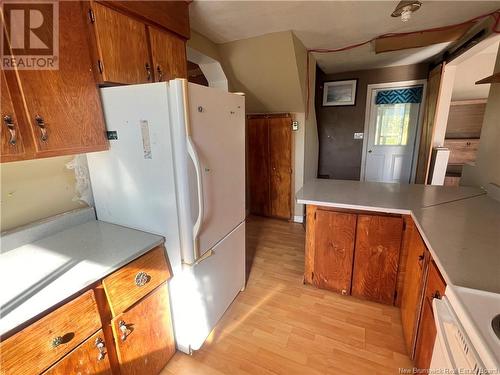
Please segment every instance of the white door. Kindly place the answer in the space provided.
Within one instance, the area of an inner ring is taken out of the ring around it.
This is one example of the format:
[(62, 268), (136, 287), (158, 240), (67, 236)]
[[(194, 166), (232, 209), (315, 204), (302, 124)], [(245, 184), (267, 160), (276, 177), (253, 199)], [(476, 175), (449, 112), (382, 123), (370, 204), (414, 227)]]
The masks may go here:
[[(397, 87), (372, 89), (371, 94), (368, 133), (365, 161), (365, 181), (372, 181), (403, 183), (410, 183), (414, 151), (421, 102), (403, 102), (392, 99), (399, 94), (419, 88), (416, 92), (421, 94), (421, 85), (410, 87)], [(379, 94), (388, 97), (393, 97), (390, 99), (381, 101)]]

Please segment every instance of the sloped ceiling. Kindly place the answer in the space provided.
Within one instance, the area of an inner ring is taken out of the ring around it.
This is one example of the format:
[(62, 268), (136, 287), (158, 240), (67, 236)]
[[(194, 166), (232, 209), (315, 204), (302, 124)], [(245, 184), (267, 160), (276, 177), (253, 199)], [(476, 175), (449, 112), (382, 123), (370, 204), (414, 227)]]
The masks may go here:
[[(500, 8), (500, 1), (424, 1), (421, 9), (406, 23), (389, 16), (399, 1), (216, 1), (194, 1), (190, 7), (191, 27), (216, 43), (225, 43), (254, 37), (270, 33), (292, 30), (307, 48), (337, 48), (371, 39), (380, 34), (411, 31), (458, 23)], [(354, 70), (395, 65), (405, 65), (424, 61), (446, 46), (439, 45), (417, 50), (408, 50), (375, 55), (369, 45), (349, 53), (321, 54), (316, 55), (320, 67), (327, 73), (342, 71), (351, 64), (357, 62), (356, 66), (347, 70)]]

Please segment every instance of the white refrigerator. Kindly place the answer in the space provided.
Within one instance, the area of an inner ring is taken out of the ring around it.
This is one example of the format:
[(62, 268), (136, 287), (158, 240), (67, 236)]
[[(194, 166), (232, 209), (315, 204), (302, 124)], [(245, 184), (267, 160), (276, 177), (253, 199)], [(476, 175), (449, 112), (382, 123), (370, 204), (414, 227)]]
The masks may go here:
[(187, 353), (199, 349), (220, 318), (245, 284), (245, 118), (244, 97), (221, 90), (189, 83), (185, 80), (180, 79), (167, 82), (105, 88), (100, 89), (110, 145), (109, 151), (88, 154), (87, 157), (97, 216), (99, 220), (150, 232), (164, 236), (173, 274), (169, 285), (175, 334), (178, 348)]

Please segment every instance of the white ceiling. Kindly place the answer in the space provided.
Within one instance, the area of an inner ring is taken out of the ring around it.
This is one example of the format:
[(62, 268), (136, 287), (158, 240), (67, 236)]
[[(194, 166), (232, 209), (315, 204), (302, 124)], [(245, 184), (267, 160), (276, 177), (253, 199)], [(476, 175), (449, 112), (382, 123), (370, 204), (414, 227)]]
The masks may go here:
[[(292, 30), (307, 48), (337, 48), (364, 41), (385, 33), (404, 32), (459, 23), (474, 17), (500, 8), (500, 1), (424, 1), (420, 10), (414, 14), (407, 24), (389, 16), (399, 1), (234, 1), (205, 0), (191, 2), (190, 9), (191, 27), (216, 43), (224, 43), (280, 31)], [(316, 54), (320, 67), (327, 73), (349, 70), (354, 70), (395, 65), (403, 65), (424, 61), (442, 50), (446, 45), (434, 46), (427, 48), (386, 53), (375, 55), (370, 44), (357, 49), (346, 52), (323, 54)]]

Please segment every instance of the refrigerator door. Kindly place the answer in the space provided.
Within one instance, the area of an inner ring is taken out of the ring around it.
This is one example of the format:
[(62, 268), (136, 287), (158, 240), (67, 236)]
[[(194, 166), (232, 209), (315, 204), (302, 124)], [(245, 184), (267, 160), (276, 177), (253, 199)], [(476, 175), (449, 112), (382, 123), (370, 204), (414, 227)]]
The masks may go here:
[(116, 132), (117, 140), (110, 140), (110, 150), (101, 152), (87, 154), (89, 168), (97, 216), (100, 220), (158, 234), (167, 237), (167, 250), (174, 274), (181, 268), (180, 238), (172, 146), (169, 117), (168, 94), (168, 84), (164, 83), (151, 84), (114, 87), (101, 89), (101, 93), (107, 130)]
[[(189, 125), (191, 132), (191, 137), (199, 159), (201, 170), (203, 203), (203, 216), (199, 236), (199, 245), (200, 255), (211, 249), (229, 233), (237, 227), (245, 218), (245, 98), (225, 91), (189, 83), (188, 90)], [(191, 202), (197, 202), (197, 189), (191, 189)], [(195, 181), (194, 168), (191, 168), (191, 181)], [(196, 212), (197, 204), (192, 204), (194, 213)]]

